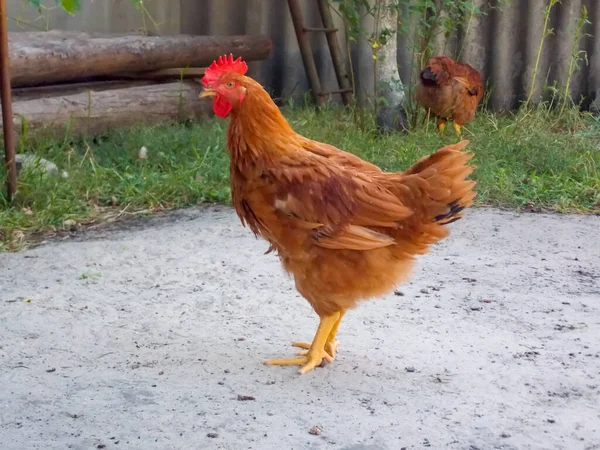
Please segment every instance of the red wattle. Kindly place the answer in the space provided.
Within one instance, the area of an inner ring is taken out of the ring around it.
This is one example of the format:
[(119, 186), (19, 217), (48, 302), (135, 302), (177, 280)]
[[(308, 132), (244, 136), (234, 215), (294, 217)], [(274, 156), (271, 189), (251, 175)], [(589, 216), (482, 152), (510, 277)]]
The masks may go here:
[(232, 110), (232, 104), (224, 97), (218, 94), (213, 101), (213, 110), (216, 116), (222, 118), (226, 118)]

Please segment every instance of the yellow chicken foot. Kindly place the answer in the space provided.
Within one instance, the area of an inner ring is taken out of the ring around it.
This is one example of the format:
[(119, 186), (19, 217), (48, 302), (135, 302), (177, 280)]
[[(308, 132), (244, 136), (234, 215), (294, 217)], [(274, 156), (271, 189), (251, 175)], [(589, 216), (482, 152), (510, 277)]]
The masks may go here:
[(437, 127), (440, 134), (441, 136), (442, 134), (443, 136), (446, 125), (447, 120), (445, 119), (440, 119), (438, 122)]
[(454, 122), (454, 126), (455, 130), (459, 137), (461, 136), (461, 126)]
[(298, 373), (303, 374), (313, 369), (321, 364), (323, 359), (330, 362), (333, 358), (325, 349), (326, 343), (334, 327), (340, 318), (341, 312), (337, 312), (332, 315), (320, 318), (320, 323), (313, 341), (305, 355), (296, 358), (284, 359), (275, 359), (264, 361), (268, 365), (302, 365)]
[[(331, 363), (335, 357), (336, 350), (339, 344), (337, 340), (332, 342), (328, 340), (325, 345), (324, 348), (326, 354), (323, 359), (329, 363)], [(311, 343), (305, 342), (292, 342), (292, 346), (304, 349), (295, 354), (303, 356), (307, 355), (309, 350), (311, 346)]]
[[(325, 360), (330, 363), (335, 357), (337, 349), (339, 345), (339, 341), (336, 340), (336, 336), (342, 319), (346, 312), (346, 310), (341, 310), (340, 315), (337, 321), (334, 325), (325, 344), (324, 348), (326, 352), (330, 358), (324, 357)], [(311, 346), (311, 343), (305, 342), (293, 342), (292, 346), (305, 349), (297, 353), (297, 355), (303, 356), (307, 354)]]

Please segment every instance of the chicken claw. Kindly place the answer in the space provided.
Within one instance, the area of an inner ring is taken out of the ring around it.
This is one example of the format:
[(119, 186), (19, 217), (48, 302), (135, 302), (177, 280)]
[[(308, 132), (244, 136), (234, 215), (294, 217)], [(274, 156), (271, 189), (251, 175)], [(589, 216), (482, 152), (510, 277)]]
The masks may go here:
[[(328, 340), (325, 345), (324, 350), (329, 355), (331, 359), (327, 359), (327, 362), (331, 362), (335, 358), (337, 347), (338, 349), (339, 343), (337, 340)], [(302, 356), (306, 356), (311, 346), (311, 343), (305, 342), (292, 342), (292, 346), (300, 348), (305, 349), (297, 353), (297, 355)]]
[(310, 371), (316, 367), (322, 365), (324, 361), (331, 362), (333, 359), (328, 353), (323, 350), (319, 351), (313, 351), (307, 350), (307, 354), (296, 358), (282, 359), (273, 359), (265, 361), (265, 364), (270, 365), (300, 365), (302, 366), (298, 372), (300, 375)]
[[(333, 356), (325, 350), (332, 332), (336, 332), (343, 312), (339, 311), (329, 316), (322, 317), (313, 342), (309, 344), (299, 342), (295, 343), (297, 347), (304, 348), (308, 347), (305, 354), (296, 358), (284, 359), (275, 359), (264, 361), (268, 365), (302, 365), (298, 374), (303, 374), (322, 364), (324, 360), (331, 363)], [(335, 346), (332, 345), (328, 347), (335, 353)]]

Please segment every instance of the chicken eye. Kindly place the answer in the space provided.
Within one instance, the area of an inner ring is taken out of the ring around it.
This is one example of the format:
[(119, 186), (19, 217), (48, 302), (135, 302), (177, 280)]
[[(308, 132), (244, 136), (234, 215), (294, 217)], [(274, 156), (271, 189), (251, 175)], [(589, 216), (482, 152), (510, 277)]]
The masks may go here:
[(229, 88), (234, 88), (235, 86), (235, 82), (233, 81), (229, 81), (231, 82), (226, 83), (226, 87)]

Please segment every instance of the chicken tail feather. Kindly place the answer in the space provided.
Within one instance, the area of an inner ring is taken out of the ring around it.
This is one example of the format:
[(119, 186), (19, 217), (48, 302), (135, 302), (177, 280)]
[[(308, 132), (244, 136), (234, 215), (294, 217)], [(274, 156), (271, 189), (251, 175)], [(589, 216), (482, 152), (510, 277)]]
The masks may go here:
[(476, 195), (474, 190), (475, 182), (467, 178), (475, 168), (467, 162), (474, 156), (461, 150), (469, 143), (464, 140), (456, 144), (447, 146), (420, 160), (402, 174), (388, 174), (386, 187), (396, 194), (407, 207), (411, 208), (413, 212), (396, 232), (395, 238), (399, 245), (397, 251), (402, 254), (421, 254), (426, 252), (428, 246), (448, 236), (448, 225), (462, 218), (465, 209), (471, 206)]
[(475, 182), (467, 178), (475, 168), (467, 162), (474, 156), (461, 150), (470, 142), (464, 139), (456, 144), (447, 146), (428, 156), (421, 159), (403, 174), (407, 177), (406, 181), (413, 191), (418, 191), (422, 206), (421, 219), (424, 223), (435, 223), (441, 225), (447, 225), (460, 219), (463, 215), (463, 210), (471, 205), (476, 195), (474, 190)]

